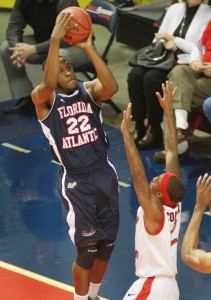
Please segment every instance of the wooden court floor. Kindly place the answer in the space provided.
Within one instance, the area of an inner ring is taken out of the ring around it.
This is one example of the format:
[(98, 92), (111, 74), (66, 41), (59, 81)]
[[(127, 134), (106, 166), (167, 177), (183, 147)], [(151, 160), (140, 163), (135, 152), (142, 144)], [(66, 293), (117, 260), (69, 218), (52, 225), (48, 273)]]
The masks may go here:
[[(9, 115), (0, 114), (0, 218), (0, 300), (60, 300), (73, 299), (73, 282), (71, 274), (71, 267), (75, 257), (75, 249), (70, 242), (67, 231), (62, 219), (60, 203), (56, 188), (56, 177), (59, 167), (52, 159), (48, 150), (48, 145), (42, 133), (36, 118), (33, 113), (25, 113)], [(121, 219), (119, 232), (116, 245), (105, 277), (100, 292), (101, 299), (121, 300), (131, 284), (136, 278), (134, 274), (134, 233), (136, 212), (138, 205), (127, 162), (120, 130), (105, 124), (104, 128), (110, 141), (110, 158), (115, 165), (119, 175), (120, 191), (120, 209)], [(178, 272), (177, 277), (181, 300), (192, 300), (196, 299), (205, 300), (211, 299), (211, 275), (199, 274), (183, 264), (180, 257), (181, 242), (193, 209), (195, 201), (195, 184), (198, 176), (211, 171), (211, 161), (192, 152), (189, 161), (181, 163), (181, 169), (182, 179), (186, 187), (186, 192), (183, 207), (181, 229), (178, 247)], [(147, 173), (149, 180), (153, 177), (164, 171), (164, 165), (155, 163), (152, 157), (154, 151), (140, 151)], [(211, 250), (211, 221), (209, 213), (206, 213), (203, 219), (200, 237), (200, 246), (207, 250)]]

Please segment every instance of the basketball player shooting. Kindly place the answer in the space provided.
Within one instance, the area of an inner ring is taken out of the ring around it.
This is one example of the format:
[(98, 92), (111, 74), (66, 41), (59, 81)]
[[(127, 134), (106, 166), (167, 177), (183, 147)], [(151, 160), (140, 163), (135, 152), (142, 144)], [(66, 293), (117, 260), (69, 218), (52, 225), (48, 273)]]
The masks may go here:
[(177, 149), (177, 142), (174, 112), (172, 106), (172, 100), (176, 90), (172, 88), (172, 83), (167, 82), (161, 86), (163, 90), (163, 97), (158, 93), (156, 94), (161, 106), (165, 113), (165, 131), (164, 135), (166, 155), (166, 172), (155, 176), (149, 184), (143, 163), (132, 136), (130, 132), (131, 112), (131, 102), (124, 114), (121, 129), (126, 149), (127, 157), (131, 172), (136, 193), (140, 206), (137, 211), (135, 241), (135, 260), (136, 274), (139, 278), (134, 282), (125, 295), (123, 300), (147, 299), (150, 300), (179, 300), (179, 291), (175, 276), (177, 272), (177, 254), (178, 236), (180, 227), (181, 209), (181, 203), (183, 199), (184, 191), (184, 187), (180, 179), (179, 165)]
[(46, 137), (49, 141), (53, 156), (61, 165), (57, 183), (58, 191), (61, 197), (65, 220), (71, 240), (77, 249), (77, 256), (72, 267), (72, 272), (75, 289), (74, 300), (100, 299), (97, 295), (107, 268), (109, 259), (114, 247), (119, 225), (119, 189), (116, 170), (108, 158), (108, 143), (101, 122), (101, 99), (109, 99), (118, 91), (118, 85), (112, 73), (93, 47), (91, 34), (85, 42), (76, 45), (86, 52), (94, 66), (98, 77), (92, 81), (82, 82), (77, 81), (75, 74), (69, 62), (59, 56), (59, 43), (70, 27), (69, 23), (73, 15), (69, 13), (64, 13), (55, 25), (51, 35), (49, 52), (44, 67), (43, 80), (32, 92), (32, 98), (36, 108), (37, 116)]
[(62, 38), (64, 41), (72, 45), (75, 45), (82, 42), (86, 40), (90, 34), (92, 30), (92, 21), (90, 16), (87, 12), (87, 11), (79, 7), (71, 6), (61, 11), (57, 17), (56, 21), (57, 23), (64, 13), (70, 13), (72, 16), (68, 23), (69, 27), (67, 31), (63, 37)]

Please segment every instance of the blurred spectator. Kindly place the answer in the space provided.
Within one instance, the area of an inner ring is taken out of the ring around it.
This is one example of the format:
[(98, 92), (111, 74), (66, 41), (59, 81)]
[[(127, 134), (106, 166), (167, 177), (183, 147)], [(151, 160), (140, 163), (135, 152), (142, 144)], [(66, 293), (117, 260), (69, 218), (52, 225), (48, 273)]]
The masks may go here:
[[(173, 82), (174, 86), (178, 86), (179, 89), (174, 98), (173, 106), (175, 111), (178, 144), (178, 152), (180, 160), (187, 158), (189, 153), (188, 146), (188, 142), (191, 132), (188, 125), (188, 112), (190, 112), (192, 107), (197, 107), (202, 106), (205, 99), (211, 95), (211, 20), (205, 29), (198, 45), (192, 50), (190, 62), (190, 66), (177, 66), (170, 72), (168, 77)], [(154, 157), (156, 161), (161, 162), (165, 161), (165, 151), (158, 151), (160, 152), (155, 152)], [(205, 115), (209, 111), (208, 115), (210, 115), (210, 108), (207, 107), (209, 103), (207, 102), (205, 105)]]
[[(34, 64), (41, 64), (47, 56), (49, 45), (49, 39), (55, 23), (56, 18), (59, 12), (65, 8), (71, 6), (79, 6), (78, 1), (74, 0), (16, 0), (12, 11), (6, 32), (6, 41), (2, 42), (0, 48), (1, 58), (5, 69), (12, 98), (18, 101), (14, 105), (2, 107), (3, 112), (7, 113), (12, 112), (16, 112), (33, 106), (31, 99), (31, 91), (34, 89), (32, 83), (28, 77), (25, 66), (25, 63)], [(75, 67), (86, 62), (88, 59), (84, 51), (71, 46), (63, 41), (61, 47), (60, 54), (68, 60), (70, 61), (72, 66)], [(33, 35), (25, 35), (24, 30), (28, 24), (33, 30)]]
[[(136, 139), (137, 146), (141, 149), (150, 149), (161, 145), (163, 141), (163, 135), (161, 127), (161, 123), (163, 118), (163, 112), (157, 100), (155, 93), (157, 92), (161, 92), (161, 84), (166, 81), (168, 72), (155, 69), (148, 69), (140, 67), (135, 67), (128, 73), (128, 89), (130, 101), (132, 102), (132, 114), (133, 118), (136, 122), (136, 129), (137, 135)], [(167, 10), (158, 32), (155, 37), (155, 40), (163, 40), (166, 50), (174, 51), (177, 55), (183, 53), (190, 54), (193, 49), (197, 44), (200, 37), (204, 29), (211, 18), (211, 7), (206, 4), (201, 3), (201, 0), (187, 0), (186, 2), (172, 4)], [(150, 126), (146, 132), (144, 121), (147, 117)]]

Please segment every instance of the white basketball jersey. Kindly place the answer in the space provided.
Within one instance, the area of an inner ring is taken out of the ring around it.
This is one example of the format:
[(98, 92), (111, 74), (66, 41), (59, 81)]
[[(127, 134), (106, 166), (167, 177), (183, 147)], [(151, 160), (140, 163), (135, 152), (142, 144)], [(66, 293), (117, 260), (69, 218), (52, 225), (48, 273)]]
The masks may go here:
[(173, 277), (177, 274), (177, 248), (179, 231), (180, 227), (181, 211), (181, 203), (174, 208), (163, 206), (163, 221), (160, 229), (156, 234), (152, 234), (148, 233), (145, 227), (144, 222), (144, 212), (142, 208), (143, 207), (139, 207), (137, 213), (136, 229), (135, 238), (135, 255), (136, 275), (140, 277), (162, 276)]

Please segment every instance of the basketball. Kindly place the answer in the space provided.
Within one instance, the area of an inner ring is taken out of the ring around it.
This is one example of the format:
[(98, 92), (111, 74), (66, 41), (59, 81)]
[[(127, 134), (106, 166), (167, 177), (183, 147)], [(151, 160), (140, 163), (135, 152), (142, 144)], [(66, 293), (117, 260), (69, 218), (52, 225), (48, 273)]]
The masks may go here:
[(87, 39), (91, 32), (92, 28), (92, 23), (90, 15), (83, 9), (78, 7), (72, 6), (73, 7), (68, 7), (61, 11), (58, 15), (56, 21), (57, 22), (62, 13), (67, 12), (73, 14), (73, 18), (70, 22), (70, 28), (62, 39), (69, 44), (74, 45), (79, 43), (82, 42)]

